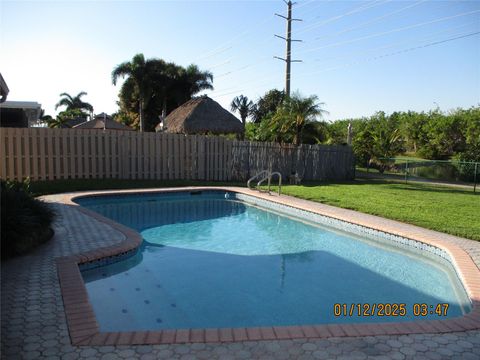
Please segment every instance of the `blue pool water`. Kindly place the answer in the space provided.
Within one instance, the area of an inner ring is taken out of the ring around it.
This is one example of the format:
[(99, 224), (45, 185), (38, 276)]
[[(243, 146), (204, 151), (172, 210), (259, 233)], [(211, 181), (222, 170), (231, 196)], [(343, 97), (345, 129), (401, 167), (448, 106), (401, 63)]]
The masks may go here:
[[(413, 316), (413, 303), (433, 304), (449, 303), (447, 317), (459, 316), (469, 311), (469, 303), (457, 278), (448, 264), (417, 256), (410, 252), (360, 239), (353, 235), (325, 228), (235, 200), (233, 194), (226, 200), (225, 193), (205, 192), (199, 194), (184, 193), (86, 198), (79, 199), (78, 203), (116, 221), (139, 231), (145, 240), (134, 256), (102, 267), (82, 271), (88, 293), (102, 331), (118, 331), (178, 328), (242, 327), (352, 322), (399, 321), (446, 317), (437, 315)], [(335, 303), (357, 304), (406, 303), (407, 315), (402, 317), (336, 317), (333, 310)]]

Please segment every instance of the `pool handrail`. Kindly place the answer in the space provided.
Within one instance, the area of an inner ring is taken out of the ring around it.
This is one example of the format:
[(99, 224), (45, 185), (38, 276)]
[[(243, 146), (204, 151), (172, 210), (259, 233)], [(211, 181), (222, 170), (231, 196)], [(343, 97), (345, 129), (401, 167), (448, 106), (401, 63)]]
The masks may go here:
[(268, 180), (268, 189), (267, 191), (270, 195), (271, 184), (271, 180), (273, 175), (277, 175), (279, 179), (278, 191), (278, 195), (281, 195), (282, 175), (278, 172), (272, 172), (268, 170), (263, 170), (258, 173), (250, 178), (247, 182), (247, 187), (250, 189), (255, 189), (250, 185), (252, 181), (259, 178), (260, 176), (265, 175), (258, 182), (256, 186), (257, 191), (261, 191), (262, 190), (258, 189), (265, 180)]
[[(247, 186), (249, 189), (253, 189), (250, 185), (252, 181), (259, 177), (263, 174), (265, 174), (263, 173), (269, 174), (269, 171), (267, 170), (263, 170), (261, 171), (255, 175), (250, 178), (247, 182)], [(258, 184), (257, 185), (258, 187)]]
[(279, 182), (278, 185), (278, 195), (281, 195), (282, 177), (281, 173), (279, 172), (271, 172), (268, 181), (268, 191), (270, 194), (271, 181), (271, 177), (272, 179), (273, 175), (278, 175)]

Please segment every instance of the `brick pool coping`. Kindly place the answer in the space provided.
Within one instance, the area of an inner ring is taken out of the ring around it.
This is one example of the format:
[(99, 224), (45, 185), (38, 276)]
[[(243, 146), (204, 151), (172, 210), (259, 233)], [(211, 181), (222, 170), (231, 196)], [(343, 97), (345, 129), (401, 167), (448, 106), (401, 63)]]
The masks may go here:
[[(119, 244), (57, 259), (57, 269), (71, 341), (73, 345), (126, 345), (224, 342), (313, 338), (344, 337), (430, 333), (445, 333), (480, 329), (480, 270), (466, 251), (454, 243), (457, 237), (378, 217), (286, 196), (271, 195), (238, 187), (184, 187), (180, 188), (101, 191), (64, 194), (61, 198), (61, 203), (73, 206), (83, 213), (110, 226), (121, 233), (125, 239)], [(140, 246), (142, 239), (139, 233), (83, 207), (74, 202), (75, 198), (94, 195), (105, 195), (187, 191), (215, 190), (236, 192), (308, 211), (340, 220), (419, 241), (442, 249), (448, 253), (472, 303), (472, 311), (461, 317), (439, 320), (428, 320), (393, 323), (343, 324), (241, 328), (186, 329), (122, 332), (101, 332), (82, 277), (78, 265), (110, 257), (115, 257), (133, 250)]]

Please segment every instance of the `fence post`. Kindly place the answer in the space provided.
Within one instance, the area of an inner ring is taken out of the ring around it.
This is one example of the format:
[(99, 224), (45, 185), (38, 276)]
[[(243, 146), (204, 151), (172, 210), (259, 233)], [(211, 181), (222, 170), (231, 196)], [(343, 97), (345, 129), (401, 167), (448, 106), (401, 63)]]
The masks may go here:
[(475, 163), (474, 176), (474, 193), (476, 193), (477, 176), (478, 164), (478, 162)]
[(407, 185), (408, 179), (408, 160), (406, 160), (405, 171), (405, 182)]

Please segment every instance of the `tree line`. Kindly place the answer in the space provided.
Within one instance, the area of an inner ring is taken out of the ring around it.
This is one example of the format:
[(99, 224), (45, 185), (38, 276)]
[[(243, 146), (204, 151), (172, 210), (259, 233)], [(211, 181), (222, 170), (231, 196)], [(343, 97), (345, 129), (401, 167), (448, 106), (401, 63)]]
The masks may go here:
[[(197, 65), (192, 64), (185, 67), (156, 58), (146, 59), (143, 54), (136, 54), (132, 59), (116, 66), (111, 73), (112, 84), (116, 85), (120, 78), (126, 79), (120, 88), (118, 101), (119, 111), (112, 116), (115, 120), (141, 131), (154, 131), (155, 127), (160, 121), (160, 115), (165, 116), (203, 90), (213, 89), (213, 73), (206, 71), (201, 71)], [(93, 116), (93, 106), (80, 98), (88, 94), (82, 91), (76, 97), (66, 93), (59, 94), (61, 98), (55, 108), (64, 107), (63, 111), (59, 113), (55, 119), (48, 115), (42, 116), (41, 120), (45, 122), (51, 127), (62, 127), (72, 118)]]
[[(348, 124), (351, 124), (351, 144), (355, 153), (358, 165), (381, 164), (381, 159), (405, 153), (412, 153), (419, 157), (430, 159), (456, 159), (466, 161), (480, 161), (480, 105), (465, 109), (457, 109), (446, 112), (436, 109), (426, 112), (395, 112), (389, 115), (380, 111), (369, 117), (339, 120), (332, 122), (322, 121), (322, 115), (326, 113), (325, 104), (319, 101), (317, 95), (303, 96), (297, 92), (288, 97), (283, 90), (271, 89), (254, 102), (244, 95), (236, 96), (231, 103), (231, 111), (239, 114), (245, 130), (242, 138), (255, 141), (269, 141), (299, 145), (303, 143), (310, 144), (346, 144)], [(156, 58), (146, 60), (143, 54), (137, 54), (131, 60), (117, 65), (111, 73), (112, 82), (115, 86), (120, 78), (125, 78), (119, 92), (119, 111), (114, 115), (114, 119), (141, 131), (152, 131), (162, 118), (203, 90), (213, 89), (213, 74), (208, 71), (201, 71), (197, 65), (192, 64), (185, 67)], [(75, 96), (64, 93), (60, 94), (61, 98), (56, 107), (66, 107), (55, 119), (45, 115), (44, 120), (52, 127), (61, 127), (69, 118), (93, 116), (93, 106), (81, 99), (87, 93), (81, 92)]]
[(465, 109), (460, 108), (446, 112), (436, 109), (426, 112), (395, 112), (389, 115), (380, 111), (369, 117), (347, 119), (330, 122), (322, 121), (320, 116), (326, 112), (316, 96), (302, 97), (299, 93), (295, 93), (288, 99), (282, 91), (274, 89), (267, 92), (255, 102), (242, 95), (232, 100), (232, 111), (237, 109), (245, 120), (248, 116), (251, 121), (246, 124), (246, 139), (258, 141), (273, 141), (298, 144), (347, 144), (348, 127), (351, 123), (352, 135), (352, 145), (358, 164), (364, 166), (373, 165), (382, 166), (382, 159), (406, 153), (413, 154), (421, 158), (443, 160), (455, 159), (463, 161), (480, 161), (480, 105)]

